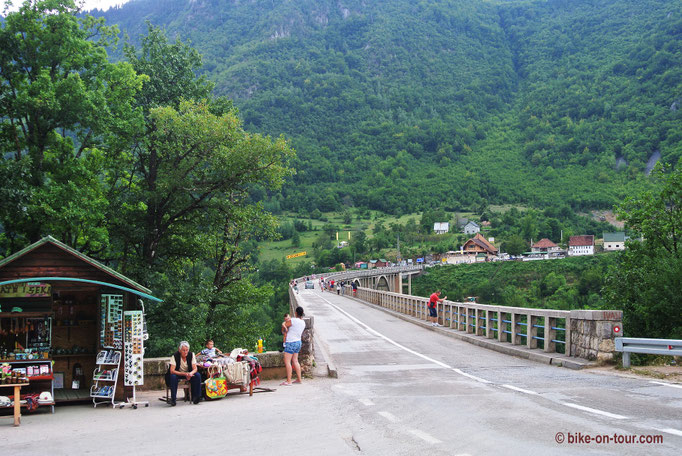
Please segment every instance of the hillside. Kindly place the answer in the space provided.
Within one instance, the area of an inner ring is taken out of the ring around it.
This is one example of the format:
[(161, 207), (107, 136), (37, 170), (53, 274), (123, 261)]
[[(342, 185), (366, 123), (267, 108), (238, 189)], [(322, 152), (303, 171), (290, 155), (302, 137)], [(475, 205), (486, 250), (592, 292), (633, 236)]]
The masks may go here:
[(171, 36), (190, 41), (204, 56), (206, 74), (216, 83), (216, 93), (233, 99), (248, 129), (289, 137), (299, 156), (297, 174), (276, 199), (281, 209), (330, 211), (349, 204), (401, 215), (438, 206), (450, 210), (477, 209), (489, 204), (521, 203), (542, 207), (562, 201), (580, 210), (606, 208), (646, 184), (646, 163), (657, 152), (663, 161), (676, 164), (682, 151), (682, 12), (667, 0), (602, 0), (499, 1), (451, 0), (414, 2), (407, 0), (300, 0), (296, 1), (136, 0), (102, 14), (134, 39), (146, 30), (145, 21), (164, 27)]

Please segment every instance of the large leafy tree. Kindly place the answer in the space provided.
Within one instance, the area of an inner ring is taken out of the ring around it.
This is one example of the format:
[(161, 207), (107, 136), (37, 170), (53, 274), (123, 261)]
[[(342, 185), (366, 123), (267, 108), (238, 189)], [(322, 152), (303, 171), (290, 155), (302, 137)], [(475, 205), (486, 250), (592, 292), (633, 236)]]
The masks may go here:
[[(206, 337), (213, 337), (219, 343), (230, 345), (251, 336), (267, 332), (268, 321), (253, 317), (268, 304), (272, 291), (269, 287), (253, 287), (243, 276), (251, 267), (249, 244), (256, 239), (272, 238), (276, 232), (276, 220), (248, 196), (253, 185), (265, 189), (278, 189), (290, 171), (289, 165), (294, 153), (283, 138), (275, 139), (246, 132), (230, 100), (211, 96), (212, 84), (196, 74), (201, 66), (201, 57), (194, 49), (179, 40), (171, 43), (160, 29), (149, 25), (147, 35), (141, 38), (139, 49), (127, 43), (124, 53), (136, 71), (149, 75), (149, 81), (137, 95), (136, 104), (145, 115), (144, 133), (130, 139), (134, 145), (126, 155), (126, 172), (112, 179), (112, 196), (119, 203), (112, 207), (123, 267), (127, 273), (164, 291), (166, 301), (162, 308), (151, 308), (150, 323), (155, 328), (166, 328), (167, 339), (154, 341), (153, 352), (160, 353), (172, 348), (176, 337), (186, 337), (197, 342)], [(169, 314), (184, 315), (189, 324), (168, 328), (164, 317)]]
[(105, 26), (103, 20), (88, 16), (80, 17), (78, 8), (72, 0), (26, 0), (18, 11), (9, 14), (0, 25), (0, 144), (3, 154), (0, 164), (0, 176), (3, 180), (0, 219), (4, 232), (5, 248), (13, 250), (46, 234), (52, 234), (66, 242), (91, 253), (100, 251), (107, 245), (108, 237), (105, 214), (106, 204), (100, 176), (104, 169), (117, 163), (116, 148), (110, 146), (122, 133), (141, 126), (133, 101), (145, 77), (137, 75), (129, 63), (109, 63), (105, 48), (115, 40), (116, 29)]
[(682, 272), (682, 170), (665, 167), (660, 167), (651, 174), (660, 182), (660, 191), (643, 193), (635, 198), (628, 198), (618, 208), (619, 215), (639, 238), (627, 242), (627, 249), (622, 253), (616, 266), (611, 268), (604, 288), (606, 300), (612, 307), (624, 309), (624, 329), (628, 335), (638, 337), (682, 338)]

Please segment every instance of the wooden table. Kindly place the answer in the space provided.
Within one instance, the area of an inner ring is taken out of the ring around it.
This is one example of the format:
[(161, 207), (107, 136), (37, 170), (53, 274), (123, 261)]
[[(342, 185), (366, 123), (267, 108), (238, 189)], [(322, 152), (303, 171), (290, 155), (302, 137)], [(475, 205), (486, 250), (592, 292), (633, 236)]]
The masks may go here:
[(14, 387), (14, 426), (19, 426), (21, 421), (21, 406), (20, 391), (22, 386), (29, 385), (26, 383), (21, 384), (0, 384), (0, 388), (7, 387)]

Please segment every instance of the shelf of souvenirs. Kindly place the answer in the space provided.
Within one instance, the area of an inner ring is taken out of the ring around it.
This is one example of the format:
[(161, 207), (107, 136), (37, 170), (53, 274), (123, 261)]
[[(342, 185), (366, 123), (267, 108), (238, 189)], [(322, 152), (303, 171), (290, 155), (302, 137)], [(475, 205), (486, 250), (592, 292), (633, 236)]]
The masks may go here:
[[(45, 406), (43, 405), (52, 406), (57, 404), (53, 401), (55, 400), (49, 401), (44, 401), (38, 400), (39, 407), (40, 406)], [(23, 407), (27, 407), (26, 396), (28, 395), (20, 395), (20, 406)], [(14, 407), (14, 403), (13, 401), (8, 405), (0, 405), (0, 409), (7, 408), (12, 408)], [(17, 386), (15, 385), (4, 385), (7, 386)], [(26, 384), (24, 384), (19, 384), (19, 386), (22, 386)]]
[[(24, 381), (23, 384), (27, 384), (31, 382), (32, 381), (43, 381), (54, 380), (54, 376), (51, 370), (48, 374), (43, 374), (29, 375), (22, 378), (27, 379), (27, 381)], [(3, 384), (1, 383), (0, 383), (1, 386)], [(24, 375), (26, 374), (21, 374)]]

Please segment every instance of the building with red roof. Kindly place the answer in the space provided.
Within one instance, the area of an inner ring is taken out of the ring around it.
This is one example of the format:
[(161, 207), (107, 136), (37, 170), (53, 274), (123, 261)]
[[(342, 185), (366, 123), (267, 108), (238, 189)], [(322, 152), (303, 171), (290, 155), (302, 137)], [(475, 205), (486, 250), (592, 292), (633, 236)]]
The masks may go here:
[(568, 256), (590, 255), (594, 254), (594, 235), (581, 235), (579, 236), (572, 236), (569, 238), (568, 251)]

